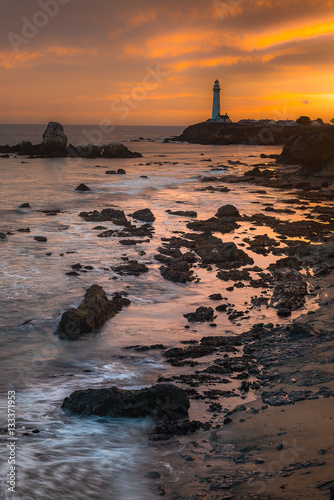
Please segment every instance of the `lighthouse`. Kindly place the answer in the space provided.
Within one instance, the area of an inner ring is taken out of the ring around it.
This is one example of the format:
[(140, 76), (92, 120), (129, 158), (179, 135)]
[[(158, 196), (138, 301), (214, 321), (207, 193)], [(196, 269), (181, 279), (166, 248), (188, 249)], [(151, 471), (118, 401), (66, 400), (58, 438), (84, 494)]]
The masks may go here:
[(220, 112), (220, 85), (218, 80), (217, 79), (214, 83), (213, 92), (213, 99), (212, 114), (212, 118), (206, 121), (211, 122), (219, 122), (227, 124), (231, 124), (232, 122), (227, 113), (225, 115), (221, 115)]
[(214, 84), (213, 91), (213, 99), (212, 116), (212, 120), (216, 121), (220, 121), (220, 87), (219, 82), (217, 79)]

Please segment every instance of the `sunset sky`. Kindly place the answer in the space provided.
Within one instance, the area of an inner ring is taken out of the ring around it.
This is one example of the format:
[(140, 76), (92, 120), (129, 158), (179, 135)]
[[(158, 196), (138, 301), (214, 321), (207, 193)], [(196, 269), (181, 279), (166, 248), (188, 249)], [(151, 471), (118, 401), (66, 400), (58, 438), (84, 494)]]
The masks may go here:
[(334, 116), (334, 0), (216, 0), (205, 2), (201, 0), (140, 0), (2, 0), (0, 51), (0, 123), (44, 123), (51, 120), (69, 124), (96, 124), (103, 120), (107, 124), (186, 125), (206, 120), (211, 114), (213, 80), (219, 79), (221, 84), (221, 112), (228, 113), (233, 121), (251, 117), (255, 118), (294, 119), (303, 114), (315, 119), (321, 116), (326, 122)]

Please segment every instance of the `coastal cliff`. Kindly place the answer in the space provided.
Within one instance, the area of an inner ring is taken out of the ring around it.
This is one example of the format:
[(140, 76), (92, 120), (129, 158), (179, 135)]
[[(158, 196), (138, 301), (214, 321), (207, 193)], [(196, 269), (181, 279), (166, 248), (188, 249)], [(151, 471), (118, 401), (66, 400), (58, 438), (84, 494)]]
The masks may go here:
[(282, 152), (276, 161), (286, 164), (301, 164), (302, 168), (302, 172), (308, 175), (316, 174), (322, 176), (327, 175), (334, 176), (334, 127), (326, 127), (318, 131), (308, 130), (305, 134), (292, 138), (284, 147)]
[(192, 125), (186, 128), (180, 136), (173, 139), (177, 141), (184, 141), (192, 143), (205, 144), (225, 145), (234, 144), (261, 145), (276, 145), (285, 144), (294, 137), (302, 135), (302, 136), (310, 130), (308, 127), (290, 126), (269, 126), (253, 125), (243, 126), (235, 124), (228, 124), (216, 122), (204, 122)]

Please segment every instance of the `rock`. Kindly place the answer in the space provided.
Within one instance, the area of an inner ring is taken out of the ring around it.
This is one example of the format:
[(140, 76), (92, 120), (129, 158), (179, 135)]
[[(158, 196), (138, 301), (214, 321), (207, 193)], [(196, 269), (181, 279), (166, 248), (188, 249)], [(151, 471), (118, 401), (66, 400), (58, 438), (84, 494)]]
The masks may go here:
[(124, 213), (124, 211), (111, 208), (107, 208), (99, 212), (95, 210), (91, 212), (82, 212), (78, 215), (83, 218), (87, 221), (99, 222), (108, 221), (112, 221), (116, 225), (126, 225), (128, 221)]
[(190, 406), (189, 399), (185, 391), (171, 384), (162, 384), (138, 390), (130, 390), (120, 389), (114, 386), (110, 388), (78, 390), (74, 392), (68, 397), (64, 399), (62, 407), (72, 413), (87, 416), (91, 415), (105, 417), (122, 418), (126, 417), (133, 418), (139, 418), (150, 417), (157, 421), (176, 421), (180, 419), (184, 419), (188, 417), (188, 410)]
[(62, 317), (57, 329), (56, 334), (63, 338), (70, 340), (77, 340), (81, 334), (90, 332), (101, 326), (110, 318), (116, 315), (122, 308), (130, 303), (130, 301), (117, 292), (110, 301), (103, 290), (99, 285), (92, 285), (86, 292), (84, 299), (77, 309), (72, 308), (63, 313)]
[[(165, 496), (166, 492), (165, 488), (162, 486), (157, 486), (157, 487), (153, 489), (153, 494), (157, 496)], [(165, 140), (164, 142), (170, 142), (166, 140)]]
[(42, 146), (46, 151), (48, 153), (56, 153), (61, 152), (66, 150), (67, 144), (67, 137), (64, 132), (63, 126), (57, 122), (49, 122), (45, 131), (43, 135)]
[(279, 308), (277, 311), (277, 315), (281, 317), (287, 317), (291, 315), (291, 309), (285, 308)]
[(139, 220), (147, 222), (153, 222), (155, 221), (155, 217), (151, 210), (147, 208), (139, 210), (138, 210), (131, 214), (129, 215), (138, 220)]
[(123, 175), (127, 173), (126, 172), (124, 169), (121, 168), (117, 170), (117, 174), (119, 175)]
[(240, 218), (240, 214), (238, 210), (235, 206), (228, 204), (219, 208), (215, 216), (220, 218), (221, 217), (229, 217)]
[(126, 275), (139, 276), (139, 275), (149, 271), (149, 269), (145, 264), (141, 263), (140, 263), (136, 260), (131, 260), (124, 264), (120, 264), (122, 265), (112, 267), (112, 270), (118, 274), (122, 275)]
[(35, 236), (34, 239), (38, 242), (47, 242), (47, 238), (43, 236)]
[(160, 266), (160, 272), (163, 277), (167, 280), (179, 283), (186, 283), (195, 280), (190, 264), (182, 259), (169, 259), (167, 265)]
[(88, 186), (83, 183), (82, 183), (76, 187), (75, 190), (80, 191), (89, 191), (91, 190)]
[(105, 174), (112, 175), (117, 175), (117, 174), (116, 170), (109, 170), (105, 172)]
[(5, 233), (1, 232), (0, 233), (0, 239), (2, 239), (2, 240), (6, 238), (7, 237)]
[(197, 308), (195, 312), (191, 313), (184, 314), (184, 317), (188, 319), (189, 322), (201, 322), (212, 321), (214, 318), (214, 312), (213, 308), (201, 306)]
[(152, 470), (154, 471), (150, 471), (145, 474), (145, 477), (151, 479), (158, 479), (162, 476), (161, 475), (159, 472)]
[(288, 333), (289, 337), (295, 340), (299, 340), (308, 338), (312, 337), (316, 337), (320, 335), (320, 332), (310, 325), (297, 322), (295, 322), (285, 328)]
[(181, 216), (190, 217), (197, 217), (197, 212), (195, 211), (177, 211), (167, 210), (165, 211), (171, 215)]
[(223, 298), (221, 294), (219, 293), (214, 293), (216, 294), (212, 294), (208, 297), (212, 300), (222, 300)]
[(19, 208), (30, 208), (30, 204), (28, 203), (24, 203), (20, 205)]

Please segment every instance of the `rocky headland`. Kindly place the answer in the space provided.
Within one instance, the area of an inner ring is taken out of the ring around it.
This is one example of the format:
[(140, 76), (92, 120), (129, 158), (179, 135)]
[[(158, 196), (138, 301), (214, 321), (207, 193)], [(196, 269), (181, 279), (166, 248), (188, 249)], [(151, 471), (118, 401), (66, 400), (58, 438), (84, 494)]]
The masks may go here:
[(321, 127), (321, 131), (312, 127), (300, 126), (262, 126), (258, 125), (248, 126), (243, 126), (235, 124), (227, 124), (216, 122), (203, 122), (187, 127), (180, 136), (172, 138), (176, 141), (184, 141), (192, 143), (203, 144), (225, 145), (234, 144), (263, 145), (283, 145), (297, 136), (303, 138), (307, 141), (309, 137), (318, 134), (323, 134), (331, 130), (332, 126), (325, 126)]
[(33, 144), (29, 141), (23, 141), (18, 144), (13, 146), (5, 145), (0, 147), (0, 153), (4, 155), (12, 154), (29, 156), (30, 157), (55, 158), (69, 157), (98, 158), (134, 158), (143, 156), (139, 153), (133, 152), (121, 143), (111, 143), (97, 146), (92, 144), (74, 146), (71, 144), (67, 145), (67, 136), (65, 135), (63, 126), (57, 122), (49, 122), (49, 123), (43, 135), (42, 143), (38, 144)]

